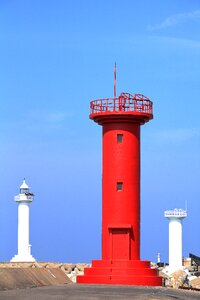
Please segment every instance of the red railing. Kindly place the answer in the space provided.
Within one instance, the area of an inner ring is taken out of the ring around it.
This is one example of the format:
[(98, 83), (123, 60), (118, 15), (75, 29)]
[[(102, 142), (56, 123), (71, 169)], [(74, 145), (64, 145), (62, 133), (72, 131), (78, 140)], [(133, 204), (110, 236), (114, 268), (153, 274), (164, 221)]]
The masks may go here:
[(90, 102), (90, 104), (91, 114), (111, 112), (134, 112), (152, 114), (152, 108), (153, 104), (150, 100), (150, 99), (145, 96), (141, 94), (138, 94), (132, 95), (128, 93), (121, 93), (119, 97), (117, 98), (110, 98), (95, 100)]

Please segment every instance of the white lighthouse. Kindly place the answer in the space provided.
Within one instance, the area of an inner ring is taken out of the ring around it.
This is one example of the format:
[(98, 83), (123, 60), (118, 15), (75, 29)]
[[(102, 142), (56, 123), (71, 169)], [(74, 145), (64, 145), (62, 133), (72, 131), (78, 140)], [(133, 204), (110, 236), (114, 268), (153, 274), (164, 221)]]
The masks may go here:
[(17, 203), (18, 201), (18, 254), (14, 256), (11, 260), (11, 262), (34, 262), (35, 258), (31, 255), (31, 246), (29, 242), (29, 206), (32, 201), (34, 197), (34, 194), (30, 192), (29, 188), (24, 179), (23, 183), (20, 187), (20, 194), (16, 196), (14, 198)]
[(169, 210), (165, 211), (164, 216), (169, 219), (169, 266), (168, 270), (170, 274), (178, 270), (183, 268), (182, 263), (182, 221), (186, 216), (187, 218), (187, 211), (182, 209), (175, 209), (173, 210)]

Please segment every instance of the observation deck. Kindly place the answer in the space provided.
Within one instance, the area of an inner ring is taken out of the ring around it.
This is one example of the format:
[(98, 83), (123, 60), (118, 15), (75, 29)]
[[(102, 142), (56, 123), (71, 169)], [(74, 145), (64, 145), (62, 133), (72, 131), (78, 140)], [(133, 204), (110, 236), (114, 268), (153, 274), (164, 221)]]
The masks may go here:
[(14, 200), (17, 202), (32, 202), (34, 198), (34, 196), (33, 195), (29, 195), (21, 194), (16, 196), (15, 195)]
[(141, 125), (147, 122), (153, 118), (153, 104), (151, 100), (145, 96), (141, 94), (136, 94), (132, 95), (128, 93), (121, 93), (119, 97), (113, 98), (108, 98), (90, 101), (90, 118), (101, 125), (105, 123), (112, 122), (119, 122), (117, 121), (123, 122), (123, 121), (127, 122), (128, 120), (134, 123), (138, 123)]
[(183, 218), (187, 217), (187, 211), (182, 209), (175, 209), (173, 210), (168, 210), (164, 212), (164, 216), (167, 218)]

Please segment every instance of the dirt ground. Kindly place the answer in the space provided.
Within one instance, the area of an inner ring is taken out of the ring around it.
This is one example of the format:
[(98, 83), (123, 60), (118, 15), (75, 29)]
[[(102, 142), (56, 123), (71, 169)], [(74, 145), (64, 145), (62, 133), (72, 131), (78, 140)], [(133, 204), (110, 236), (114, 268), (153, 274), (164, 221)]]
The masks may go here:
[(21, 300), (21, 299), (26, 300), (55, 300), (53, 299), (60, 300), (87, 300), (127, 300), (135, 299), (142, 300), (159, 300), (163, 299), (168, 300), (178, 299), (183, 300), (195, 300), (200, 299), (200, 292), (195, 291), (179, 290), (169, 288), (157, 287), (147, 287), (125, 286), (102, 285), (98, 285), (66, 284), (68, 285), (42, 287), (4, 291), (0, 291), (0, 300), (6, 300), (10, 299)]

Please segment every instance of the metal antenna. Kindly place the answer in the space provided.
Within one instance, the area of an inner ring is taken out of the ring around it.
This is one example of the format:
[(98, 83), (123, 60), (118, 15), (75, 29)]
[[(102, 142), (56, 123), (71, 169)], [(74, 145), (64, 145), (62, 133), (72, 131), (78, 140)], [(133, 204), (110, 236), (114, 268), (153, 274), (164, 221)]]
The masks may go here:
[(114, 98), (116, 98), (116, 63), (115, 61), (114, 70)]
[(185, 200), (185, 209), (187, 213), (187, 200)]

